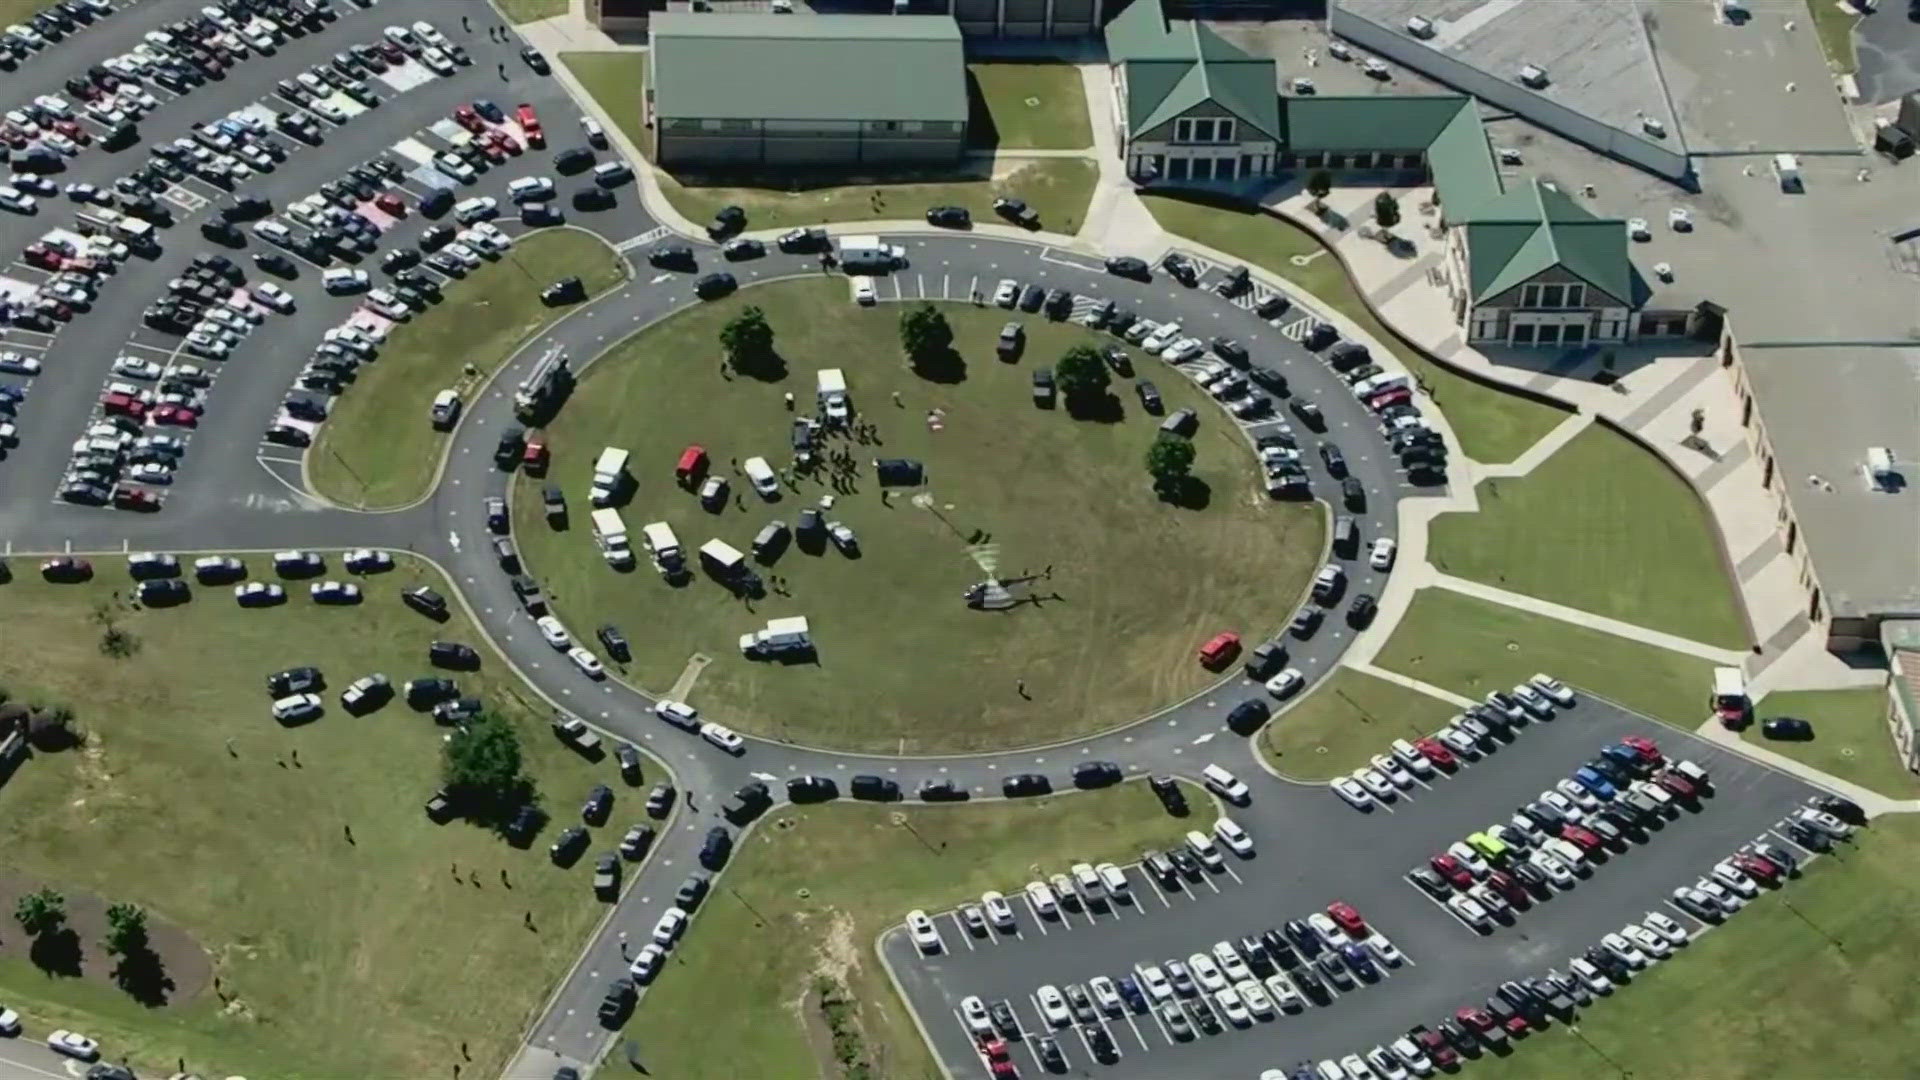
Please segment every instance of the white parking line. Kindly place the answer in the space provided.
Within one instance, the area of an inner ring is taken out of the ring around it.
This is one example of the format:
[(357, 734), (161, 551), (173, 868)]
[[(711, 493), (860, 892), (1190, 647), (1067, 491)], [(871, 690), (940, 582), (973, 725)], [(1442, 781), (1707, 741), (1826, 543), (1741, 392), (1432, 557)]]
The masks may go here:
[(1137, 1025), (1131, 1011), (1123, 1011), (1119, 1018), (1125, 1022), (1127, 1026), (1132, 1032), (1143, 1051), (1150, 1051), (1150, 1047)]
[(959, 917), (957, 911), (950, 911), (945, 913), (954, 926), (958, 934), (970, 951), (975, 951), (975, 947), (972, 941), (973, 936), (967, 929)]
[(1231, 865), (1227, 865), (1223, 867), (1224, 872), (1234, 879), (1236, 883), (1245, 884), (1244, 880), (1233, 870)]
[(1032, 915), (1037, 926), (1043, 936), (1047, 935), (1048, 931), (1045, 924), (1046, 920), (1041, 917), (1030, 901), (1023, 892), (1021, 895), (1021, 899)]
[(1171, 905), (1151, 874), (1142, 875), (1146, 878), (1147, 883), (1164, 907), (1170, 909)]

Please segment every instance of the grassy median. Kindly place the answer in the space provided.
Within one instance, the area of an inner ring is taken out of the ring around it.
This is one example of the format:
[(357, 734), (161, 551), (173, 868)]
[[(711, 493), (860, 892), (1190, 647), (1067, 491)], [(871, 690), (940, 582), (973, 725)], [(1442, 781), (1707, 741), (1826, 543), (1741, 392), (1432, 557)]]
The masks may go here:
[(1734, 586), (1725, 568), (1713, 519), (1691, 487), (1650, 452), (1618, 434), (1596, 425), (1579, 434), (1524, 477), (1485, 480), (1477, 486), (1479, 512), (1442, 514), (1431, 525), (1430, 561), (1443, 572), (1703, 643), (1738, 650), (1750, 644)]
[[(1064, 871), (1072, 862), (1131, 861), (1142, 849), (1175, 843), (1192, 821), (1169, 818), (1144, 783), (1137, 781), (1104, 791), (968, 808), (887, 808), (848, 804), (783, 809), (762, 823), (736, 851), (734, 862), (626, 1029), (648, 1074), (667, 1078), (849, 1076), (828, 1044), (816, 987), (823, 976), (839, 987), (854, 1009), (842, 1027), (855, 1033), (851, 1057), (868, 1065), (866, 1075), (894, 1080), (938, 1080), (940, 1073), (872, 951), (877, 935), (915, 908), (938, 911), (991, 889), (1011, 893), (1036, 875), (1033, 867)], [(1206, 820), (1210, 797), (1190, 785), (1186, 792), (1199, 820)], [(689, 1031), (725, 1031), (726, 1038), (688, 1038)]]
[(1032, 149), (1076, 150), (1090, 148), (1093, 143), (1083, 81), (1078, 67), (1069, 63), (996, 61), (968, 64), (967, 77), (970, 103), (969, 144), (977, 148), (1007, 150)]
[[(540, 302), (540, 289), (561, 277), (578, 276), (593, 297), (625, 281), (628, 265), (599, 237), (582, 229), (560, 228), (526, 234), (504, 258), (484, 264), (464, 280), (448, 281), (441, 302), (394, 329), (374, 363), (361, 367), (357, 381), (339, 399), (306, 457), (308, 479), (320, 494), (343, 505), (372, 510), (404, 506), (429, 494), (451, 435), (433, 430), (427, 415), (433, 398), (442, 389), (458, 386), (469, 403), (487, 379), (531, 337), (579, 305), (553, 309)], [(478, 374), (470, 377), (463, 373), (469, 364)]]
[(1389, 753), (1389, 745), (1394, 739), (1423, 737), (1444, 726), (1457, 710), (1451, 703), (1386, 680), (1342, 666), (1301, 701), (1272, 720), (1262, 732), (1259, 745), (1269, 763), (1285, 775), (1300, 780), (1326, 780), (1352, 772), (1378, 754)]
[[(395, 572), (362, 580), (369, 599), (359, 607), (316, 607), (296, 581), (283, 608), (241, 610), (226, 587), (198, 587), (190, 604), (160, 611), (134, 608), (122, 560), (100, 557), (94, 583), (50, 586), (25, 568), (0, 594), (12, 624), (33, 627), (0, 649), (0, 683), (21, 703), (66, 704), (87, 736), (83, 748), (32, 757), (0, 789), (0, 892), (45, 882), (66, 893), (70, 908), (97, 899), (138, 903), (197, 943), (200, 956), (168, 973), (179, 984), (166, 1005), (147, 1007), (112, 985), (107, 957), (89, 955), (79, 975), (51, 977), (29, 963), (9, 906), (0, 937), (0, 1000), (27, 1016), (30, 1038), (66, 1026), (100, 1039), (111, 1058), (130, 1057), (144, 1075), (169, 1075), (180, 1058), (201, 1074), (305, 1078), (445, 1076), (466, 1046), (473, 1076), (496, 1076), (517, 1047), (523, 1026), (573, 960), (604, 907), (592, 897), (587, 864), (563, 872), (547, 862), (544, 837), (522, 852), (477, 826), (431, 823), (421, 806), (438, 786), (443, 728), (398, 701), (358, 718), (338, 707), (338, 692), (359, 676), (379, 670), (395, 683), (430, 673), (426, 645), (437, 637), (481, 646), (486, 667), (457, 681), (520, 725), (526, 767), (561, 826), (594, 782), (623, 787), (611, 762), (592, 765), (563, 750), (548, 732), (540, 702), (503, 668), (456, 605), (451, 621), (437, 625), (400, 604), (400, 589), (425, 583), (450, 596), (446, 580), (425, 564), (403, 559)], [(304, 726), (284, 727), (270, 717), (266, 675), (294, 665), (317, 665), (327, 678), (326, 715)], [(610, 849), (629, 814), (622, 809), (596, 839)], [(109, 629), (122, 634), (119, 659), (102, 650)], [(265, 558), (248, 555), (255, 576), (273, 576)]]
[(1920, 798), (1920, 780), (1899, 761), (1887, 724), (1888, 693), (1882, 686), (1856, 689), (1770, 693), (1757, 704), (1756, 722), (1787, 715), (1808, 720), (1814, 727), (1814, 738), (1804, 742), (1766, 740), (1758, 722), (1741, 731), (1741, 738), (1840, 778), (1897, 799)]

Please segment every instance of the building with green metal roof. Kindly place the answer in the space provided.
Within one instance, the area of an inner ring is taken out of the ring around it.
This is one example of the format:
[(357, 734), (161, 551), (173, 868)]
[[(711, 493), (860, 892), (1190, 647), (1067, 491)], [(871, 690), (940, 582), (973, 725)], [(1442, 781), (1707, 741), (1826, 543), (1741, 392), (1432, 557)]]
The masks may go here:
[(1121, 147), (1129, 175), (1145, 180), (1191, 181), (1231, 180), (1270, 175), (1275, 171), (1282, 133), (1276, 62), (1244, 52), (1198, 21), (1166, 18), (1157, 0), (1136, 0), (1107, 25), (1105, 35), (1114, 82)]
[(665, 168), (752, 170), (761, 167), (938, 166), (956, 163), (964, 152), (969, 108), (961, 32), (951, 16), (726, 14), (661, 11), (650, 19), (646, 104), (653, 127), (655, 160)]

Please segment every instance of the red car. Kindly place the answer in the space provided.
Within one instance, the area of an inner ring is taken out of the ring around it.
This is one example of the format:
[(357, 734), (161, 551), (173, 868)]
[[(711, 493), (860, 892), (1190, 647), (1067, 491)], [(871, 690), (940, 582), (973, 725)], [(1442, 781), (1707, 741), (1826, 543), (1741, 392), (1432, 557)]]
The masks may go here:
[(1664, 759), (1656, 744), (1652, 740), (1639, 736), (1625, 736), (1620, 740), (1622, 744), (1632, 747), (1649, 763), (1656, 766), (1662, 764)]
[(1326, 910), (1330, 918), (1342, 929), (1352, 936), (1360, 939), (1368, 935), (1368, 929), (1365, 922), (1355, 908), (1343, 901), (1336, 901), (1329, 904)]
[(530, 475), (542, 475), (546, 470), (549, 460), (549, 449), (543, 437), (536, 436), (528, 439), (522, 455), (523, 466)]
[(168, 403), (159, 406), (152, 411), (150, 418), (154, 424), (190, 427), (196, 427), (199, 417), (198, 411), (190, 407)]
[(533, 106), (522, 102), (516, 108), (516, 118), (526, 137), (529, 145), (535, 148), (543, 147), (545, 143), (544, 132)]
[(1562, 826), (1560, 833), (1560, 837), (1576, 845), (1586, 852), (1592, 852), (1601, 847), (1601, 841), (1597, 835), (1577, 825), (1569, 823)]
[(119, 487), (113, 497), (113, 506), (121, 509), (145, 512), (157, 511), (161, 506), (161, 497), (156, 493), (145, 489), (126, 487)]
[(27, 148), (30, 140), (28, 134), (13, 125), (9, 124), (0, 129), (0, 137), (11, 149), (22, 150)]
[(990, 1036), (981, 1037), (979, 1051), (988, 1063), (993, 1076), (1006, 1078), (1017, 1077), (1017, 1070), (1012, 1061), (1005, 1040)]
[(1695, 799), (1698, 793), (1694, 784), (1686, 778), (1670, 771), (1663, 771), (1654, 777), (1655, 782), (1678, 798), (1689, 800)]
[(111, 393), (104, 396), (101, 401), (104, 411), (111, 415), (123, 415), (136, 419), (144, 417), (146, 410), (145, 404), (138, 400), (125, 394)]
[(396, 217), (406, 217), (407, 210), (405, 202), (396, 194), (392, 192), (384, 192), (374, 198), (374, 205), (382, 211)]
[(1439, 768), (1451, 771), (1457, 767), (1457, 762), (1449, 749), (1435, 739), (1429, 737), (1415, 740), (1413, 746)]
[(384, 41), (374, 43), (385, 59), (392, 63), (402, 63), (406, 58), (406, 53), (400, 46), (390, 41)]
[(65, 256), (43, 243), (36, 242), (27, 246), (23, 253), (23, 260), (31, 266), (51, 271), (59, 271), (67, 260)]
[(1731, 860), (1735, 866), (1764, 884), (1776, 884), (1780, 877), (1780, 869), (1773, 863), (1752, 853), (1742, 852), (1733, 856)]
[(1396, 387), (1371, 396), (1367, 401), (1368, 407), (1377, 412), (1383, 410), (1393, 405), (1404, 404), (1411, 400), (1411, 391), (1404, 387)]
[(486, 125), (470, 105), (460, 105), (454, 110), (453, 117), (462, 127), (475, 134), (480, 134), (486, 130)]
[(1211, 670), (1219, 669), (1232, 661), (1239, 653), (1241, 645), (1238, 635), (1231, 632), (1223, 632), (1212, 638), (1200, 648), (1198, 658), (1201, 665)]
[(485, 136), (474, 139), (473, 144), (491, 162), (495, 164), (503, 163), (507, 157), (506, 152), (490, 137)]
[(1482, 1009), (1464, 1006), (1456, 1011), (1455, 1018), (1461, 1025), (1484, 1037), (1491, 1037), (1497, 1040), (1504, 1038), (1504, 1034), (1489, 1013)]
[(1456, 888), (1465, 890), (1473, 884), (1472, 876), (1452, 855), (1438, 854), (1430, 858), (1429, 866)]
[(89, 145), (92, 137), (88, 131), (74, 120), (67, 119), (55, 120), (54, 126), (55, 130), (81, 145)]
[(1532, 898), (1514, 877), (1503, 870), (1493, 870), (1489, 875), (1488, 884), (1513, 906), (1521, 910), (1531, 905)]
[(485, 137), (489, 144), (508, 154), (517, 156), (523, 152), (523, 148), (519, 141), (506, 131), (495, 129), (488, 132)]

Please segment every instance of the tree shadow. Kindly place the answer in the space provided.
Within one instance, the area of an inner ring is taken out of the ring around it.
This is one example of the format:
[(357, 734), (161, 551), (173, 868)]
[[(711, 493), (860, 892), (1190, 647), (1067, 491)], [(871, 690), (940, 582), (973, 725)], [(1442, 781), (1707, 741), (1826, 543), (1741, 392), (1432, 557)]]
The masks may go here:
[(1117, 423), (1124, 419), (1125, 411), (1121, 400), (1110, 391), (1104, 391), (1097, 396), (1087, 394), (1067, 395), (1065, 399), (1066, 412), (1074, 419), (1102, 423)]
[(114, 980), (121, 989), (141, 1004), (150, 1008), (166, 1005), (176, 985), (166, 971), (163, 959), (150, 948), (141, 948), (122, 956), (113, 973)]
[(1183, 509), (1192, 510), (1205, 510), (1211, 503), (1211, 488), (1204, 480), (1193, 476), (1187, 476), (1171, 483), (1158, 485), (1157, 492), (1162, 501)]
[(29, 960), (47, 976), (77, 977), (81, 975), (83, 954), (79, 935), (71, 927), (63, 927), (59, 930), (37, 936), (29, 947)]
[(967, 365), (965, 359), (953, 348), (949, 347), (929, 354), (917, 356), (911, 360), (910, 367), (917, 376), (930, 382), (946, 385), (959, 384), (967, 379)]
[(772, 383), (784, 380), (788, 374), (788, 367), (783, 357), (774, 349), (764, 355), (734, 361), (730, 366), (733, 371), (759, 381)]

